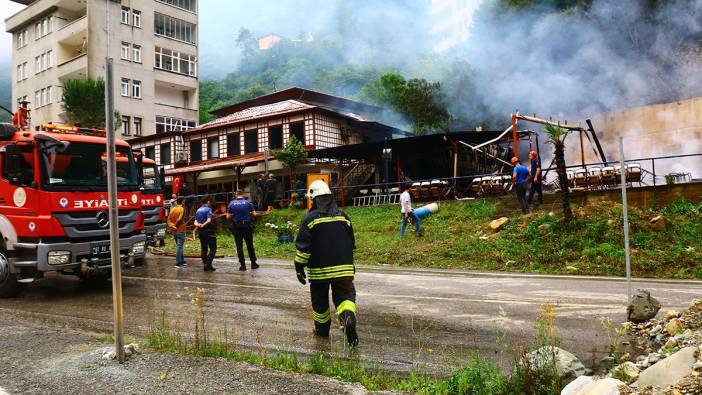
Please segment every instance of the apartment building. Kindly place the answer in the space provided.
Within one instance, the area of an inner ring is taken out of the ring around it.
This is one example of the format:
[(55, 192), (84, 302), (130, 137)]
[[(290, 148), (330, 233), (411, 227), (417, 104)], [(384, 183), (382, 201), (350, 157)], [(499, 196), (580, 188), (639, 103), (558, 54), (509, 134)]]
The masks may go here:
[(114, 58), (114, 88), (115, 108), (121, 115), (120, 135), (125, 139), (160, 133), (183, 132), (197, 125), (199, 104), (198, 93), (198, 0), (11, 0), (28, 6), (6, 20), (6, 31), (13, 34), (14, 41), (12, 55), (14, 70), (12, 89), (15, 111), (20, 101), (30, 101), (31, 128), (46, 122), (67, 123), (61, 102), (62, 86), (67, 79), (105, 78), (105, 57)]

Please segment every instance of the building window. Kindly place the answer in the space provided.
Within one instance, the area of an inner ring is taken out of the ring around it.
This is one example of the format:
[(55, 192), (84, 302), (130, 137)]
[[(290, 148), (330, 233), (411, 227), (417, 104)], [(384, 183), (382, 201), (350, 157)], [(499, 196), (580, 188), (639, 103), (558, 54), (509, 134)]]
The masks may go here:
[(141, 28), (141, 12), (136, 10), (132, 10), (133, 22), (133, 26), (138, 27), (136, 28)]
[(237, 156), (241, 154), (240, 145), (240, 135), (241, 134), (237, 133), (227, 135), (227, 156)]
[(53, 103), (53, 99), (52, 90), (53, 92), (52, 86), (48, 86), (46, 90), (47, 90), (47, 100), (48, 98), (47, 104), (49, 104)]
[(273, 126), (269, 128), (268, 132), (269, 146), (270, 149), (279, 149), (283, 147), (283, 137), (282, 126)]
[(129, 53), (130, 55), (130, 47), (129, 43), (122, 42), (121, 47), (121, 59), (125, 60), (129, 60), (130, 58)]
[(132, 52), (132, 59), (134, 62), (141, 63), (141, 46), (135, 45), (133, 45)]
[(156, 13), (155, 16), (155, 34), (192, 44), (196, 44), (196, 25), (185, 21), (162, 14)]
[(40, 20), (35, 24), (35, 41), (49, 34), (53, 29), (53, 17), (47, 17)]
[(25, 47), (28, 43), (28, 31), (29, 30), (25, 29), (24, 30), (16, 34), (17, 40), (17, 49), (19, 49)]
[(208, 159), (215, 159), (219, 158), (219, 137), (215, 136), (216, 137), (211, 137), (207, 139), (207, 147)]
[(41, 60), (40, 56), (36, 56), (35, 59), (35, 74), (37, 74), (41, 72), (42, 71), (41, 66)]
[(130, 25), (130, 9), (127, 7), (122, 7), (121, 10), (121, 23)]
[(133, 97), (136, 98), (140, 98), (142, 97), (141, 92), (141, 82), (139, 81), (133, 80), (132, 83), (132, 89)]
[(167, 165), (171, 163), (171, 155), (170, 148), (171, 144), (169, 143), (165, 143), (160, 145), (160, 164), (163, 165)]
[(130, 135), (130, 117), (128, 116), (122, 116), (121, 119), (121, 129), (122, 135), (126, 136)]
[(202, 160), (202, 142), (199, 138), (198, 140), (194, 140), (190, 141), (190, 161), (193, 162), (197, 162)]
[(43, 106), (47, 104), (48, 104), (48, 99), (47, 90), (48, 89), (44, 88), (42, 89), (41, 90), (41, 105)]
[(39, 91), (35, 91), (35, 97), (34, 104), (34, 108), (38, 108), (41, 107), (41, 91), (37, 90)]
[(155, 48), (155, 68), (178, 73), (191, 76), (196, 76), (197, 57), (193, 55), (190, 55), (158, 47)]
[(150, 147), (145, 147), (145, 157), (146, 157), (152, 160), (155, 160), (155, 147), (153, 146), (148, 146)]
[(245, 154), (258, 152), (258, 134), (257, 130), (253, 130), (249, 131), (246, 131), (244, 135), (245, 150)]
[(305, 145), (305, 141), (304, 122), (297, 122), (295, 123), (291, 123), (290, 126), (290, 137), (294, 137), (303, 145)]
[(121, 79), (121, 95), (125, 97), (129, 97), (130, 89), (130, 83), (129, 79)]
[(196, 0), (156, 0), (162, 3), (170, 5), (174, 7), (193, 12), (196, 12)]
[(196, 122), (194, 121), (180, 119), (168, 117), (160, 116), (156, 116), (156, 133), (164, 133), (176, 131), (185, 131), (196, 126)]
[(20, 65), (17, 65), (17, 82), (19, 82), (23, 80), (24, 79), (23, 74), (23, 68), (22, 64), (18, 64)]
[(135, 136), (141, 136), (142, 130), (142, 119), (137, 117), (134, 117), (133, 120), (133, 131)]
[(47, 68), (49, 68), (53, 66), (53, 52), (54, 51), (50, 50), (48, 51), (47, 52)]

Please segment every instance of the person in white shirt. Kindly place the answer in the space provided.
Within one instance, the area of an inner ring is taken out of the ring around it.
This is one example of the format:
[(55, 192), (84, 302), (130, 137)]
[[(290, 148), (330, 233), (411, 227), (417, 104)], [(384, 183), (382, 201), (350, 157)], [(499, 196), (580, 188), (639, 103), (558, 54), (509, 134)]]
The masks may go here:
[(420, 218), (415, 215), (412, 206), (411, 196), (408, 190), (410, 185), (403, 185), (402, 187), (403, 191), (400, 197), (401, 212), (402, 218), (402, 223), (400, 231), (400, 237), (403, 237), (405, 230), (410, 219), (414, 220), (415, 228), (415, 232), (417, 236), (421, 236), (420, 224), (421, 222)]

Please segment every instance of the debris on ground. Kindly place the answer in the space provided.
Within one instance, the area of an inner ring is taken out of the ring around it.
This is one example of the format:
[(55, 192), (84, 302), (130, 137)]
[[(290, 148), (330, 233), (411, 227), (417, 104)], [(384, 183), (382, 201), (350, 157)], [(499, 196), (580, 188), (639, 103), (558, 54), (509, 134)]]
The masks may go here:
[[(636, 366), (639, 370), (638, 379), (631, 384), (620, 386), (618, 393), (624, 395), (702, 395), (702, 300), (694, 300), (686, 311), (681, 312), (675, 311), (668, 311), (662, 319), (653, 318), (644, 322), (628, 324), (628, 340), (641, 354), (636, 357)], [(619, 365), (610, 373), (615, 376), (623, 370)]]
[[(139, 351), (138, 345), (134, 343), (130, 343), (130, 344), (123, 346), (126, 359), (136, 354), (141, 354)], [(117, 358), (116, 354), (116, 350), (113, 348), (108, 348), (103, 351), (102, 356), (102, 360), (114, 360)]]
[(636, 323), (644, 322), (656, 316), (661, 307), (660, 303), (656, 298), (652, 297), (648, 291), (639, 289), (637, 290), (630, 303), (627, 309), (627, 317), (629, 321)]
[(494, 233), (496, 233), (503, 229), (506, 225), (508, 223), (509, 219), (508, 217), (502, 217), (491, 221), (488, 225), (489, 229)]
[(530, 366), (537, 368), (548, 366), (552, 366), (555, 357), (555, 362), (556, 370), (560, 378), (566, 381), (566, 382), (591, 373), (591, 370), (586, 368), (576, 356), (569, 352), (558, 347), (550, 346), (544, 346), (527, 354), (527, 359)]

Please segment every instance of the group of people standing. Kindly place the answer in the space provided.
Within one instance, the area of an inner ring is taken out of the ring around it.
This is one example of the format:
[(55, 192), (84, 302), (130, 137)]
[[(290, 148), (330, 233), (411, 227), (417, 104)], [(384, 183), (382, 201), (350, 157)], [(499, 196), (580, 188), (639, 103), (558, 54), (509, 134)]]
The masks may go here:
[(515, 187), (517, 198), (520, 204), (523, 213), (527, 214), (532, 203), (534, 195), (538, 193), (537, 205), (543, 204), (541, 160), (537, 151), (531, 151), (529, 155), (530, 161), (530, 169), (526, 168), (517, 157), (513, 157), (511, 162), (514, 166), (512, 178), (512, 182)]

